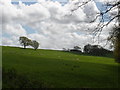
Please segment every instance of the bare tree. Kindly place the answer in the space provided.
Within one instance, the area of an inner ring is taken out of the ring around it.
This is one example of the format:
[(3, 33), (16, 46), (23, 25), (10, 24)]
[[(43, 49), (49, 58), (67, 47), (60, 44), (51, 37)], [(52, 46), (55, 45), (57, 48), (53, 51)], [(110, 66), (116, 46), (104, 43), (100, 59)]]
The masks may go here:
[[(107, 26), (114, 21), (118, 24), (113, 25), (118, 28), (115, 29), (115, 27), (112, 32), (113, 32), (110, 37), (112, 37), (108, 39), (111, 40), (113, 43), (114, 46), (115, 58), (118, 63), (120, 63), (120, 0), (112, 0), (115, 2), (107, 2), (103, 5), (107, 8), (105, 9), (107, 10), (101, 11), (98, 13), (97, 14), (95, 18), (88, 23), (92, 23), (95, 22), (99, 17), (100, 19), (100, 20), (97, 26), (94, 31), (91, 32), (95, 35), (93, 36), (97, 36), (97, 35), (99, 36), (103, 30), (103, 28)], [(90, 2), (92, 1), (96, 1), (94, 0), (87, 0), (87, 1), (80, 3), (82, 2), (76, 2), (75, 5), (75, 9), (74, 7), (71, 11), (71, 14), (80, 8), (84, 6)], [(105, 22), (106, 17), (105, 16), (105, 15), (110, 13), (113, 9), (118, 9), (118, 12), (116, 14), (109, 16), (109, 18), (107, 22)], [(115, 34), (116, 32), (117, 30), (117, 34)], [(114, 43), (113, 40), (114, 40), (115, 40)], [(113, 39), (114, 38), (116, 39)]]

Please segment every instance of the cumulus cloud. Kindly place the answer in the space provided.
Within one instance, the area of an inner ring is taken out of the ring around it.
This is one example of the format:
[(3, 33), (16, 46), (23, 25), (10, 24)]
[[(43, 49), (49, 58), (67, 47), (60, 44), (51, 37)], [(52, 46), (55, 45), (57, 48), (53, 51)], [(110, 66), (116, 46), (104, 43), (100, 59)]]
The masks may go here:
[[(93, 23), (87, 23), (92, 20), (94, 20), (93, 19), (99, 11), (94, 1), (91, 2), (75, 11), (71, 14), (71, 10), (75, 8), (76, 8), (75, 3), (76, 3), (80, 0), (71, 1), (65, 5), (64, 6), (62, 5), (58, 2), (57, 1), (55, 2), (48, 0), (38, 0), (38, 2), (34, 4), (28, 5), (22, 4), (24, 3), (19, 2), (19, 5), (15, 5), (11, 4), (10, 0), (4, 1), (6, 0), (2, 0), (1, 2), (0, 0), (0, 12), (2, 12), (2, 15), (0, 15), (0, 18), (2, 22), (0, 25), (2, 25), (3, 36), (3, 40), (2, 44), (5, 45), (18, 45), (19, 47), (19, 43), (18, 40), (19, 36), (26, 36), (31, 39), (33, 40), (37, 40), (40, 44), (40, 48), (50, 48), (54, 49), (71, 48), (75, 46), (76, 45), (78, 45), (82, 47), (86, 44), (90, 43), (94, 43), (92, 41), (93, 36), (94, 35), (90, 34), (97, 24), (97, 22)], [(34, 33), (30, 33), (22, 26), (28, 26), (34, 30), (36, 31)], [(105, 37), (106, 35), (104, 34), (100, 37), (103, 38), (107, 38)], [(83, 0), (81, 0), (81, 4)]]
[(3, 33), (10, 34), (10, 35), (19, 36), (23, 35), (26, 36), (26, 32), (22, 27), (20, 24), (10, 25), (12, 24), (5, 24), (7, 25), (3, 25)]

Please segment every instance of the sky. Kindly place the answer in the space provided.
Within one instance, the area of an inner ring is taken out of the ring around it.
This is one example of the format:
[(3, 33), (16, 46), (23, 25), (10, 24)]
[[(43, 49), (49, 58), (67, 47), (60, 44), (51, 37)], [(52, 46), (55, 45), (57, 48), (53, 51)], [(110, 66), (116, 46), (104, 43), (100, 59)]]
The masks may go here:
[[(0, 34), (2, 37), (2, 41), (0, 41), (0, 45), (11, 46), (20, 46), (19, 39), (20, 36), (25, 36), (32, 40), (36, 40), (40, 43), (40, 47), (38, 48), (49, 49), (57, 49), (68, 48), (72, 48), (75, 46), (79, 46), (83, 48), (86, 44), (90, 43), (91, 44), (98, 44), (102, 46), (106, 45), (106, 40), (109, 34), (109, 30), (111, 29), (112, 25), (111, 23), (107, 28), (106, 26), (100, 36), (99, 41), (102, 43), (98, 43), (98, 38), (92, 39), (94, 38), (92, 33), (99, 21), (99, 19), (98, 19), (93, 23), (88, 23), (93, 20), (100, 11), (100, 10), (104, 10), (103, 6), (102, 5), (107, 0), (96, 0), (94, 3), (94, 0), (90, 2), (84, 6), (78, 9), (74, 12), (71, 15), (71, 10), (76, 8), (75, 3), (79, 1), (79, 0), (69, 0), (69, 2), (66, 1), (68, 0), (33, 0), (36, 2), (30, 2), (22, 3), (23, 0), (20, 0), (22, 1), (16, 3), (17, 0), (12, 0), (12, 4), (10, 0), (1, 0), (0, 3), (0, 13), (1, 11), (0, 20), (0, 30), (1, 30)], [(59, 2), (67, 2), (64, 4)], [(109, 46), (104, 47), (109, 49)], [(82, 1), (86, 1), (84, 0), (80, 0), (81, 2), (82, 4)], [(115, 9), (112, 11), (116, 13)]]

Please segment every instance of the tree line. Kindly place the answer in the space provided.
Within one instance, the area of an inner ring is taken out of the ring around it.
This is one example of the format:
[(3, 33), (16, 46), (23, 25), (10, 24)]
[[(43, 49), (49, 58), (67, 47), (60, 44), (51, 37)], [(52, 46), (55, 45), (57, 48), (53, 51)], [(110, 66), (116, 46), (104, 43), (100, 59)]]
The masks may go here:
[[(94, 45), (88, 44), (84, 46), (83, 51), (82, 48), (78, 46), (74, 46), (73, 49), (67, 49), (63, 48), (63, 52), (64, 51), (80, 54), (84, 54), (96, 56), (106, 56), (110, 54), (110, 55), (113, 55), (113, 51), (108, 50), (99, 45)], [(111, 57), (112, 57), (113, 56), (111, 56)]]

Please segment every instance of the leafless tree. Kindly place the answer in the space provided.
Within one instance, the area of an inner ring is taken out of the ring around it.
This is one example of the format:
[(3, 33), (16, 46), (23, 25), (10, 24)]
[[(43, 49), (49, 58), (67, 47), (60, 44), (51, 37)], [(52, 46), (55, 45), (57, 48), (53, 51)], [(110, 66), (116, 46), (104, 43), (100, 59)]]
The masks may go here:
[[(120, 63), (120, 37), (119, 39), (120, 35), (120, 0), (112, 0), (115, 2), (107, 2), (103, 5), (107, 8), (105, 9), (107, 10), (101, 11), (98, 13), (97, 14), (95, 18), (91, 21), (88, 23), (92, 23), (95, 22), (99, 17), (100, 19), (100, 20), (97, 26), (94, 30), (94, 31), (91, 32), (95, 35), (93, 36), (97, 36), (97, 35), (99, 36), (103, 30), (103, 28), (107, 26), (114, 21), (117, 23), (113, 26), (118, 27), (115, 29), (114, 27), (113, 32), (114, 33), (115, 33), (117, 29), (117, 34), (112, 34), (112, 38), (110, 35), (111, 39), (109, 37), (109, 40), (113, 40), (113, 38), (114, 37), (116, 37), (116, 39), (114, 39), (115, 41), (113, 43), (114, 47), (115, 57), (116, 61)], [(75, 5), (75, 9), (74, 7), (71, 11), (71, 14), (80, 8), (84, 6), (92, 1), (96, 1), (94, 0), (87, 0), (87, 1), (80, 3), (82, 2), (76, 2)], [(110, 16), (107, 22), (104, 20), (106, 19), (105, 15), (110, 13), (113, 9), (117, 9), (118, 10), (116, 14), (115, 12), (115, 14)]]

